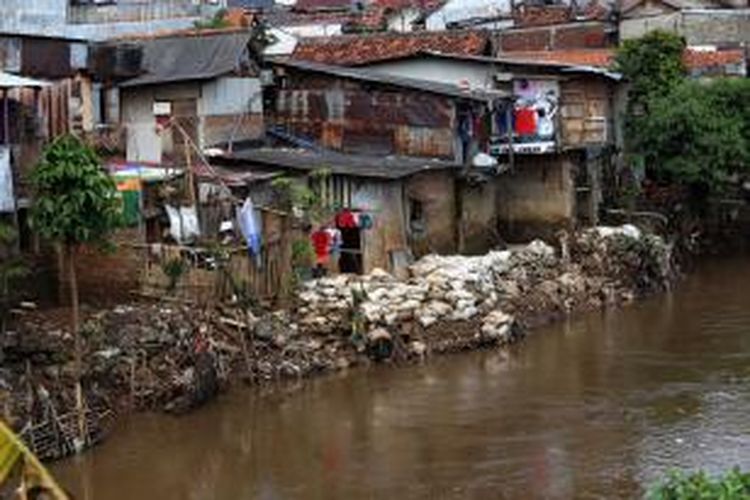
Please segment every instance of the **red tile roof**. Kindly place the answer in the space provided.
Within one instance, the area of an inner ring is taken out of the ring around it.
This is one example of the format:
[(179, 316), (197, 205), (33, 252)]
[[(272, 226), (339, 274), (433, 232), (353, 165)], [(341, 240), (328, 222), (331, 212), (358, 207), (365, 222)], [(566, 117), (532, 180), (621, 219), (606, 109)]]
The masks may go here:
[(422, 10), (431, 10), (436, 8), (443, 4), (445, 0), (374, 0), (373, 3), (379, 7), (387, 8), (393, 10), (400, 10), (408, 8), (414, 8)]
[(296, 4), (294, 5), (293, 10), (298, 11), (304, 11), (308, 12), (313, 11), (348, 10), (352, 7), (352, 0), (297, 0)]
[(532, 61), (586, 66), (603, 67), (609, 67), (614, 59), (614, 51), (609, 49), (591, 49), (583, 50), (532, 51), (516, 51), (499, 53), (497, 56), (503, 59), (510, 59), (522, 61)]
[(488, 35), (480, 31), (447, 31), (443, 32), (423, 32), (403, 34), (391, 33), (314, 38), (304, 39), (299, 42), (291, 58), (329, 64), (346, 65), (350, 66), (400, 58), (426, 51), (466, 55), (483, 55), (488, 44)]
[(690, 69), (706, 68), (737, 64), (742, 64), (745, 60), (745, 52), (741, 49), (709, 51), (700, 51), (688, 49), (683, 56), (683, 60), (686, 66)]
[[(590, 50), (540, 51), (527, 52), (522, 51), (504, 52), (497, 55), (503, 59), (516, 59), (520, 61), (534, 61), (600, 67), (610, 67), (614, 61), (615, 51), (608, 49), (592, 49)], [(688, 70), (736, 64), (740, 64), (746, 59), (743, 49), (700, 51), (692, 49), (686, 49), (683, 55), (683, 61)]]

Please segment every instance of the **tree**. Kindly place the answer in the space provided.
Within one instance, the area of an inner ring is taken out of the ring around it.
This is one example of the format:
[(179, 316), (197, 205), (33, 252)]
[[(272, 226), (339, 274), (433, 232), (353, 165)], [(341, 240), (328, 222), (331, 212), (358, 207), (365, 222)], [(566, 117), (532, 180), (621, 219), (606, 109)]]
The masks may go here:
[(649, 101), (649, 114), (640, 119), (638, 132), (633, 136), (633, 147), (644, 155), (647, 164), (656, 180), (682, 184), (696, 188), (702, 193), (720, 190), (730, 176), (745, 172), (750, 165), (750, 106), (747, 102), (750, 98), (750, 84), (747, 80), (706, 82), (685, 81), (666, 95), (654, 97)]
[(76, 256), (80, 246), (88, 244), (106, 245), (109, 236), (120, 223), (121, 212), (113, 180), (102, 170), (100, 161), (95, 152), (73, 136), (64, 136), (56, 140), (45, 149), (39, 163), (31, 177), (35, 197), (31, 215), (32, 226), (44, 237), (59, 244), (66, 254), (68, 266), (71, 306), (71, 323), (74, 340), (74, 359), (76, 402), (79, 419), (80, 439), (85, 437), (83, 398), (81, 383), (83, 346), (80, 332), (78, 287), (76, 269)]
[(665, 95), (682, 82), (686, 74), (686, 69), (682, 58), (686, 45), (684, 40), (680, 37), (671, 33), (657, 30), (649, 33), (642, 38), (626, 40), (618, 50), (616, 54), (614, 68), (622, 74), (630, 84), (628, 95), (629, 109), (635, 113), (642, 114), (648, 111), (648, 102), (652, 97)]

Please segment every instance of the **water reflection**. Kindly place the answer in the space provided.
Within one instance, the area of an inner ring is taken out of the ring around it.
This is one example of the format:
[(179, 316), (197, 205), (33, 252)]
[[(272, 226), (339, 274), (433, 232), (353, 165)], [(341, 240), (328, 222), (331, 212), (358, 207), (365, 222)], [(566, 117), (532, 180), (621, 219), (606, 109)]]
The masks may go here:
[(750, 299), (743, 289), (743, 277), (750, 277), (749, 260), (709, 264), (671, 295), (640, 303), (623, 310), (604, 311), (541, 330), (510, 351), (451, 356), (413, 367), (377, 369), (308, 382), (292, 394), (283, 392), (262, 396), (239, 390), (197, 414), (178, 419), (160, 416), (137, 416), (95, 452), (55, 467), (63, 480), (80, 498), (113, 500), (139, 498), (179, 499), (396, 498), (628, 498), (670, 466), (702, 467), (717, 471), (737, 464), (750, 469)]

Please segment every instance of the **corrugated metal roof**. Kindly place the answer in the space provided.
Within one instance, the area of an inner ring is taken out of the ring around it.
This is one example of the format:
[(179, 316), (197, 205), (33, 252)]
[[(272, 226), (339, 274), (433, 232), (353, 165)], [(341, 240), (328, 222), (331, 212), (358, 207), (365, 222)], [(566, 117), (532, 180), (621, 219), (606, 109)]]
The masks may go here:
[(412, 89), (455, 98), (486, 102), (511, 97), (508, 93), (500, 90), (464, 89), (452, 84), (397, 76), (369, 69), (333, 66), (303, 61), (287, 60), (274, 63), (279, 66), (326, 74), (337, 77), (383, 84)]
[(234, 153), (225, 155), (226, 159), (246, 161), (251, 163), (303, 171), (310, 171), (325, 168), (334, 174), (387, 179), (397, 179), (407, 177), (423, 171), (454, 169), (460, 169), (461, 165), (445, 160), (409, 157), (387, 156), (373, 156), (338, 153), (329, 151), (319, 152), (304, 149), (290, 148), (257, 148), (234, 151)]
[(143, 49), (143, 66), (145, 74), (122, 83), (121, 87), (129, 87), (181, 81), (208, 79), (231, 73), (243, 69), (247, 70), (250, 62), (247, 55), (247, 47), (251, 37), (251, 33), (243, 31), (224, 34), (212, 34), (208, 36), (182, 36), (159, 38), (141, 41)]
[(0, 72), (0, 88), (34, 87), (45, 87), (50, 85), (50, 83), (43, 81), (14, 75), (9, 73)]

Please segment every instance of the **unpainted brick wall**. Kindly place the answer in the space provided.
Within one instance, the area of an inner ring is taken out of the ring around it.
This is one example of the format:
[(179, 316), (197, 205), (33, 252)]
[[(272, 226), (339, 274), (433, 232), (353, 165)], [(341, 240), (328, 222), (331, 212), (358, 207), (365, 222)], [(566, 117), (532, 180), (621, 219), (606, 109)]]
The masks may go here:
[[(113, 239), (116, 246), (113, 252), (104, 251), (94, 247), (80, 247), (77, 256), (77, 273), (79, 294), (82, 301), (100, 304), (105, 303), (112, 303), (124, 300), (130, 297), (130, 292), (138, 289), (140, 274), (144, 265), (145, 250), (135, 248), (131, 245), (140, 241), (137, 228), (118, 230)], [(68, 263), (58, 255), (58, 275), (61, 303), (67, 303), (69, 299)]]
[(527, 51), (536, 51), (578, 49), (605, 48), (610, 47), (611, 41), (607, 34), (604, 24), (582, 25), (571, 24), (564, 26), (556, 26), (510, 30), (501, 33), (499, 46), (500, 52)]

